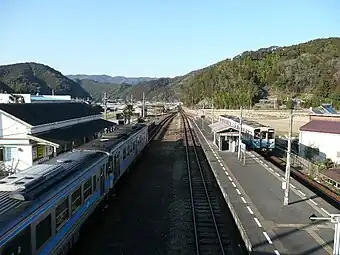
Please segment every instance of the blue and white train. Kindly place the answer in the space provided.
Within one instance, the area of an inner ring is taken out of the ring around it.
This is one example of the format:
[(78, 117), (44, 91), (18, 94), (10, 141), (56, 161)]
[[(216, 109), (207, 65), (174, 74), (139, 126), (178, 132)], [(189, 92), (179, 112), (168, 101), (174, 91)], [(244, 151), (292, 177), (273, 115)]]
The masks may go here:
[[(275, 130), (272, 128), (259, 123), (254, 121), (249, 120), (242, 118), (242, 142), (246, 144), (247, 147), (256, 150), (271, 150), (275, 148)], [(239, 130), (240, 122), (240, 118), (236, 116), (224, 115), (219, 116), (219, 120), (227, 125), (232, 128)]]
[(125, 173), (147, 144), (149, 139), (150, 125), (142, 124), (135, 124), (121, 127), (110, 133), (106, 133), (99, 139), (94, 140), (70, 152), (65, 153), (42, 164), (33, 166), (23, 171), (0, 180), (0, 255), (66, 254), (71, 247), (78, 239), (80, 228), (101, 201), (105, 198), (121, 176)]

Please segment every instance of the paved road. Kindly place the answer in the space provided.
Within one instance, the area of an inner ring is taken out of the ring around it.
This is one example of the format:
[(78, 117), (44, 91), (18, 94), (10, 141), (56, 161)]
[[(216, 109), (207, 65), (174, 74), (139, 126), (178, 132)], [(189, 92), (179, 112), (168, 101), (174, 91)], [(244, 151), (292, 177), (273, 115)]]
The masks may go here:
[(281, 185), (284, 175), (282, 171), (262, 158), (249, 152), (246, 157), (246, 165), (243, 165), (237, 158), (237, 154), (226, 152), (218, 152), (216, 146), (212, 144), (212, 137), (210, 129), (207, 122), (195, 119), (194, 126), (200, 129), (199, 134), (208, 158), (212, 165), (222, 187), (228, 195), (249, 237), (255, 252), (263, 254), (269, 253), (282, 254), (327, 254), (332, 253), (334, 228), (330, 223), (324, 222), (316, 224), (312, 224), (309, 220), (309, 215), (314, 214), (327, 217), (327, 213), (337, 213), (338, 211), (321, 198), (293, 179), (291, 179), (290, 206), (282, 206), (283, 196), (283, 191)]

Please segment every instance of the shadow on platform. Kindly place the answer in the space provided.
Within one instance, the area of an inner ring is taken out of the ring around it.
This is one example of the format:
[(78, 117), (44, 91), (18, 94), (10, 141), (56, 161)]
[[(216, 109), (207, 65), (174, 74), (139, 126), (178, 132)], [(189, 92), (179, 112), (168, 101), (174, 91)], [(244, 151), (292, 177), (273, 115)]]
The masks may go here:
[[(321, 220), (316, 223), (311, 223), (307, 225), (302, 227), (289, 230), (281, 234), (276, 235), (276, 236), (271, 238), (272, 241), (278, 240), (291, 235), (299, 231), (301, 231), (312, 226), (319, 225), (322, 223), (326, 223), (329, 221), (325, 220)], [(305, 249), (303, 252), (299, 252), (299, 254), (304, 255), (311, 254), (321, 249), (327, 245), (331, 246), (332, 248), (333, 244), (333, 241), (329, 241), (322, 245), (317, 245), (310, 247), (305, 246), (304, 245)], [(267, 242), (263, 242), (253, 245), (253, 249), (257, 249), (262, 246), (265, 245), (267, 245)], [(265, 252), (257, 252), (255, 251), (250, 254), (268, 254)]]

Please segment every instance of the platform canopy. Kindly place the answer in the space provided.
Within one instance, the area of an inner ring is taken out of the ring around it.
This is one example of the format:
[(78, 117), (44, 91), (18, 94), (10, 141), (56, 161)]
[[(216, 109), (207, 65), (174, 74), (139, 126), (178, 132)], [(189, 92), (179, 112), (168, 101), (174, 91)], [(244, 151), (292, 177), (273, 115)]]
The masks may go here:
[(210, 129), (211, 127), (212, 132), (219, 132), (230, 129), (231, 127), (226, 124), (226, 123), (220, 121), (209, 125)]

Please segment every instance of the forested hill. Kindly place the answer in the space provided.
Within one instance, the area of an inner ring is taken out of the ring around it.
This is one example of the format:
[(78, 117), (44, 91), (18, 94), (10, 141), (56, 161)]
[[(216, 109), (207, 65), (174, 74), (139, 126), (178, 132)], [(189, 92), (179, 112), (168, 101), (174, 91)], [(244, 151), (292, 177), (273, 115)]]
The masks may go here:
[(214, 97), (214, 102), (217, 107), (226, 108), (233, 108), (238, 107), (242, 104), (247, 107), (252, 105), (260, 98), (264, 98), (267, 94), (277, 96), (281, 101), (289, 97), (298, 97), (305, 100), (305, 107), (318, 105), (322, 102), (331, 102), (336, 106), (340, 107), (340, 38), (330, 38), (326, 39), (319, 39), (296, 45), (284, 47), (274, 46), (253, 51), (247, 51), (231, 59), (227, 59), (205, 68), (194, 71), (186, 75), (173, 78), (161, 78), (148, 81), (144, 81), (134, 85), (124, 83), (118, 84), (107, 82), (99, 82), (88, 79), (78, 79), (72, 80), (64, 76), (59, 72), (45, 65), (34, 63), (28, 63), (0, 66), (0, 90), (9, 92), (26, 93), (36, 94), (38, 86), (41, 94), (50, 94), (53, 88), (56, 94), (69, 94), (73, 97), (88, 97), (90, 93), (95, 99), (100, 100), (104, 92), (108, 92), (109, 98), (126, 98), (132, 96), (137, 99), (141, 99), (144, 91), (147, 99), (171, 100), (180, 98), (188, 104), (196, 104), (203, 101), (210, 104), (212, 93)]
[(225, 60), (203, 69), (197, 73), (182, 86), (183, 98), (188, 104), (196, 104), (204, 99), (210, 99), (213, 92), (215, 103), (219, 107), (231, 108), (239, 107), (241, 103), (245, 106), (251, 105), (254, 101), (268, 93), (282, 99), (289, 97), (298, 96), (306, 101), (306, 106), (317, 105), (322, 101), (331, 101), (340, 107), (340, 38), (329, 38), (327, 39), (319, 39), (296, 45), (285, 47), (279, 47), (275, 46), (254, 51), (247, 51), (233, 58)]
[(90, 97), (90, 94), (85, 90), (76, 82), (66, 77), (59, 72), (48, 66), (36, 63), (17, 63), (19, 64), (6, 65), (0, 66), (0, 89), (3, 93), (5, 91), (8, 93), (25, 93), (36, 94), (39, 89), (40, 94), (51, 94), (54, 89), (55, 94), (64, 95), (71, 95), (72, 97), (85, 98)]

